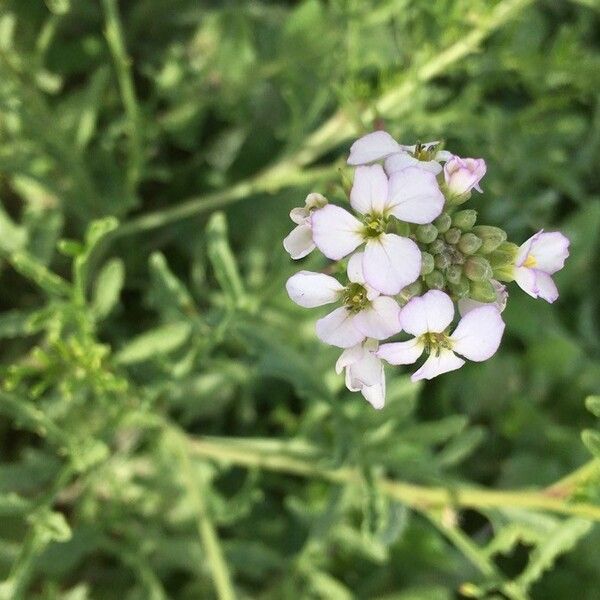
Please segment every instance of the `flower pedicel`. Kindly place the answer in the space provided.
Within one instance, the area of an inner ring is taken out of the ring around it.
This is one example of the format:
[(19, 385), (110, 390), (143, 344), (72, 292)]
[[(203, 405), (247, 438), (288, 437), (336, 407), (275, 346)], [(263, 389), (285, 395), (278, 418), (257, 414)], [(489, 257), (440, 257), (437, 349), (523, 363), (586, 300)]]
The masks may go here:
[[(317, 247), (330, 260), (341, 261), (348, 258), (345, 283), (327, 274), (301, 271), (289, 279), (286, 286), (290, 299), (306, 309), (336, 302), (340, 306), (316, 322), (317, 336), (324, 342), (344, 349), (336, 365), (337, 373), (345, 372), (346, 385), (350, 391), (359, 391), (372, 406), (378, 409), (385, 405), (385, 379), (382, 360), (394, 365), (410, 365), (427, 356), (412, 376), (413, 381), (430, 378), (459, 368), (468, 360), (480, 362), (491, 358), (499, 348), (504, 329), (501, 313), (509, 297), (504, 283), (515, 281), (528, 295), (554, 303), (559, 293), (551, 276), (562, 268), (569, 253), (569, 240), (559, 232), (538, 232), (519, 247), (507, 240), (506, 232), (497, 227), (477, 224), (477, 211), (459, 207), (470, 199), (473, 189), (481, 193), (480, 183), (487, 170), (484, 159), (462, 158), (441, 149), (438, 141), (410, 146), (400, 145), (385, 131), (376, 131), (357, 140), (351, 147), (348, 164), (356, 169), (349, 199), (354, 213), (330, 203), (321, 194), (309, 194), (304, 205), (289, 213), (296, 226), (283, 242), (292, 259), (301, 259)], [(383, 343), (400, 332), (402, 340)], [(452, 327), (457, 313), (462, 318)]]

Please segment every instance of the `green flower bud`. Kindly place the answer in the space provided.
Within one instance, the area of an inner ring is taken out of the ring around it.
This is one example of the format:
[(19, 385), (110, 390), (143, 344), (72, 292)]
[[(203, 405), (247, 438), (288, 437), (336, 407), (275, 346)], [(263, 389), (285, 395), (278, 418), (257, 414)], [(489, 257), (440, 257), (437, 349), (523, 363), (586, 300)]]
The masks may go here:
[(424, 277), (425, 283), (429, 289), (437, 289), (442, 290), (445, 286), (445, 279), (443, 275), (440, 271), (435, 270), (430, 273)]
[(502, 243), (506, 241), (507, 235), (505, 231), (497, 227), (491, 226), (480, 225), (474, 227), (473, 231), (483, 242), (483, 243), (479, 251), (484, 254), (489, 254), (498, 248)]
[(422, 252), (421, 255), (422, 260), (421, 271), (421, 275), (426, 275), (432, 272), (434, 268), (434, 257), (430, 253), (426, 252)]
[(456, 227), (452, 227), (446, 232), (444, 237), (449, 244), (456, 244), (459, 240), (461, 236), (461, 230)]
[(454, 246), (449, 246), (448, 253), (451, 258), (453, 264), (460, 265), (464, 264), (465, 256)]
[(494, 302), (496, 299), (496, 291), (492, 283), (488, 280), (484, 281), (471, 281), (469, 288), (469, 296), (474, 300), (487, 303)]
[(422, 281), (418, 280), (407, 286), (401, 290), (400, 294), (402, 301), (407, 302), (414, 296), (421, 295), (423, 290), (423, 286)]
[(468, 231), (472, 229), (476, 222), (477, 218), (477, 211), (470, 209), (467, 209), (456, 212), (452, 217), (452, 226), (457, 227), (463, 231)]
[(445, 275), (447, 280), (452, 284), (458, 284), (461, 278), (463, 269), (458, 265), (454, 264), (447, 268)]
[(476, 253), (482, 245), (482, 240), (478, 238), (475, 234), (469, 232), (463, 234), (460, 239), (458, 243), (458, 247), (461, 252), (466, 255), (471, 255)]
[(433, 242), (437, 238), (438, 234), (438, 230), (434, 225), (430, 224), (423, 225), (419, 225), (416, 229), (416, 237), (419, 242), (426, 244)]
[(439, 238), (435, 240), (430, 244), (428, 249), (429, 253), (434, 255), (442, 252), (446, 249), (446, 245), (442, 239)]
[(451, 265), (451, 259), (449, 253), (443, 252), (436, 255), (434, 260), (435, 262), (435, 267), (440, 270), (443, 271)]
[(463, 277), (458, 283), (454, 284), (449, 284), (449, 289), (455, 299), (463, 298), (469, 295), (470, 286), (468, 280)]
[(387, 231), (389, 233), (395, 233), (402, 237), (409, 237), (411, 232), (409, 223), (404, 222), (396, 219), (392, 219), (388, 222)]
[(493, 275), (492, 268), (487, 260), (480, 256), (471, 256), (465, 261), (464, 270), (465, 275), (472, 281), (482, 281), (490, 279)]
[(452, 223), (452, 219), (450, 215), (446, 212), (442, 212), (437, 219), (435, 219), (433, 223), (437, 229), (439, 233), (445, 233), (450, 228)]

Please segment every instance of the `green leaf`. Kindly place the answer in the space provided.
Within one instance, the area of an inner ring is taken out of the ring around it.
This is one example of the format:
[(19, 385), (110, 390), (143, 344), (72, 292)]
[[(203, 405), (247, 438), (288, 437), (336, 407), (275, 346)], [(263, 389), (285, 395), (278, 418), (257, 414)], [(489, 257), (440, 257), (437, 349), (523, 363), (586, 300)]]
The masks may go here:
[(582, 432), (581, 436), (583, 441), (583, 442), (591, 453), (598, 458), (600, 458), (600, 433), (593, 430), (587, 429)]
[(68, 541), (72, 536), (71, 529), (62, 513), (57, 512), (47, 509), (43, 509), (31, 515), (30, 519), (37, 532), (46, 543), (50, 541), (63, 542)]
[(600, 396), (588, 396), (585, 401), (586, 408), (596, 416), (600, 418)]
[(183, 346), (190, 336), (192, 332), (192, 325), (187, 322), (175, 322), (158, 327), (148, 331), (134, 338), (124, 346), (120, 350), (116, 355), (117, 362), (124, 365), (130, 365), (150, 360), (156, 356), (164, 355), (174, 351)]
[(19, 252), (12, 255), (10, 259), (13, 266), (19, 273), (36, 284), (47, 293), (52, 296), (66, 296), (70, 295), (71, 291), (70, 285), (63, 279), (57, 275), (49, 271), (45, 266), (32, 256), (23, 252)]
[(438, 455), (439, 464), (446, 467), (457, 465), (464, 460), (475, 451), (478, 446), (482, 443), (485, 437), (485, 430), (480, 427), (473, 427), (463, 433), (458, 435), (446, 444), (442, 451)]
[(120, 295), (125, 279), (125, 268), (122, 259), (114, 258), (107, 262), (99, 273), (94, 285), (91, 307), (95, 314), (96, 318), (101, 319), (107, 317), (117, 304), (119, 300)]
[(165, 258), (162, 253), (157, 252), (152, 254), (149, 261), (149, 265), (152, 282), (152, 301), (155, 306), (161, 313), (168, 314), (172, 312), (177, 312), (181, 316), (189, 317), (197, 314), (197, 309), (191, 294), (183, 282), (171, 271)]

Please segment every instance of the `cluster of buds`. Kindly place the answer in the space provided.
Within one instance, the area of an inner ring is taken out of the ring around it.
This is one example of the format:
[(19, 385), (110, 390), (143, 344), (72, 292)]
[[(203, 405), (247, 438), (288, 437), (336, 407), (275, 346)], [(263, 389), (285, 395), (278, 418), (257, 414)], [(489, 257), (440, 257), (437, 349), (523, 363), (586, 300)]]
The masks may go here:
[[(432, 378), (461, 367), (468, 360), (481, 362), (496, 354), (505, 328), (501, 315), (509, 296), (504, 283), (514, 281), (530, 296), (554, 302), (559, 294), (551, 275), (561, 269), (568, 254), (569, 240), (559, 232), (538, 232), (519, 247), (507, 240), (506, 232), (497, 227), (477, 224), (477, 211), (463, 208), (474, 190), (481, 192), (479, 185), (487, 169), (484, 159), (461, 158), (441, 149), (439, 142), (402, 146), (385, 131), (375, 131), (353, 143), (347, 163), (355, 170), (348, 201), (355, 214), (331, 203), (321, 194), (309, 193), (304, 206), (289, 213), (296, 226), (283, 242), (292, 259), (301, 259), (317, 248), (329, 259), (339, 262), (328, 271), (346, 274), (342, 283), (330, 274), (301, 271), (290, 277), (286, 286), (290, 299), (306, 309), (333, 303), (339, 306), (316, 323), (316, 334), (323, 342), (344, 349), (335, 367), (339, 374), (344, 370), (348, 390), (359, 391), (376, 409), (385, 406), (385, 378), (382, 360), (396, 366), (416, 363), (424, 353), (427, 359), (412, 375), (412, 381)], [(399, 335), (409, 339), (380, 343)], [(460, 318), (453, 328), (456, 313)]]

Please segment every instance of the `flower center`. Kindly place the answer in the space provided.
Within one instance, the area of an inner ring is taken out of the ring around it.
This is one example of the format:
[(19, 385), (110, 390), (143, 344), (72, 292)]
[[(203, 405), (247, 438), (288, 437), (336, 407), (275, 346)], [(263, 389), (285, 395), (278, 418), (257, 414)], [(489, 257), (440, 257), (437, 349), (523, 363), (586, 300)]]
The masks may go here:
[(444, 333), (427, 332), (420, 337), (420, 341), (424, 344), (426, 353), (431, 354), (435, 353), (436, 357), (444, 349), (451, 349), (452, 345), (450, 338)]
[(364, 221), (364, 233), (365, 237), (372, 238), (376, 238), (386, 232), (387, 226), (387, 219), (382, 215), (367, 215)]
[(367, 291), (365, 287), (359, 283), (350, 283), (345, 289), (343, 296), (343, 302), (345, 306), (350, 312), (357, 313), (366, 308), (370, 302), (367, 296)]
[(422, 161), (430, 161), (434, 159), (437, 151), (438, 144), (423, 145), (419, 141), (416, 145), (413, 155), (417, 160)]
[(530, 254), (531, 255), (528, 255), (522, 266), (528, 268), (533, 268), (537, 265), (537, 261), (534, 256)]

